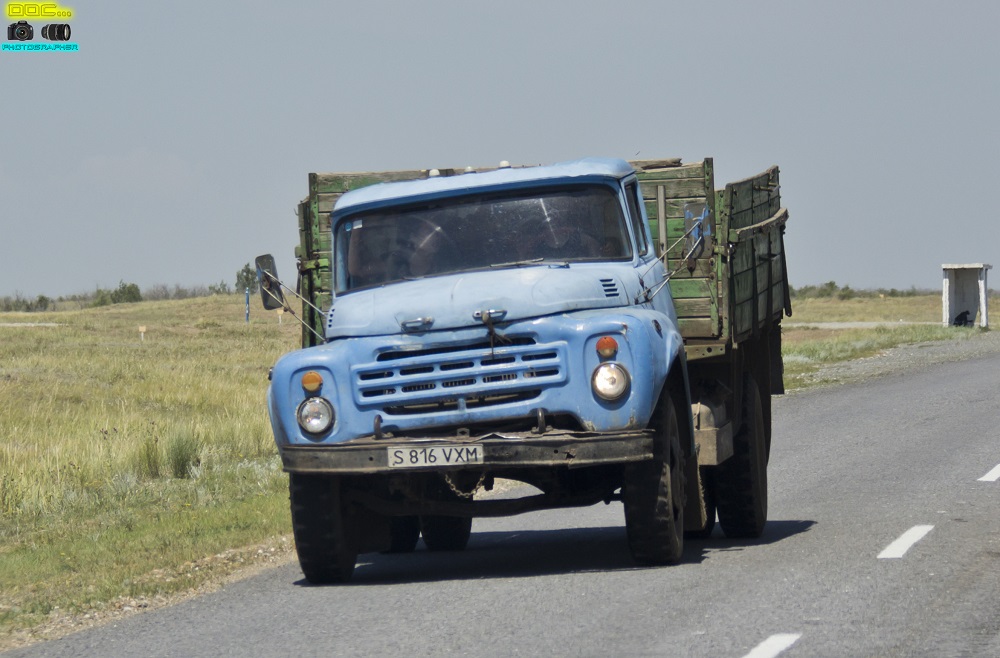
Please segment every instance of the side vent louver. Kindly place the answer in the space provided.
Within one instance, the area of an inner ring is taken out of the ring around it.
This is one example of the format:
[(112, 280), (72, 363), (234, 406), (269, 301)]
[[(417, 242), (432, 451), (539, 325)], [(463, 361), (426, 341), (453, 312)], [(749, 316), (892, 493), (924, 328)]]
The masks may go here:
[(600, 281), (607, 298), (612, 298), (620, 296), (619, 290), (617, 284), (614, 279), (601, 279)]

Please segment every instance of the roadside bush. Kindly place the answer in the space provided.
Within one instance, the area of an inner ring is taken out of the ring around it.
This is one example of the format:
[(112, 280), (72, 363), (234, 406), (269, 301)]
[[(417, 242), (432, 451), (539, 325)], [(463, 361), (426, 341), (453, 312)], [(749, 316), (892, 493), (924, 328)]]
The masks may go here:
[(176, 428), (168, 439), (166, 449), (166, 461), (171, 474), (175, 478), (182, 479), (191, 477), (195, 468), (200, 465), (202, 444), (190, 429), (182, 428)]
[(115, 290), (106, 290), (98, 288), (95, 293), (92, 305), (96, 307), (122, 303), (133, 303), (142, 301), (142, 297), (141, 292), (137, 284), (120, 281), (119, 287)]
[(0, 298), (0, 312), (43, 312), (49, 310), (52, 304), (53, 300), (44, 295), (40, 295), (34, 300), (23, 297), (18, 291), (13, 298), (7, 296)]
[(131, 458), (132, 469), (140, 480), (151, 480), (160, 478), (164, 470), (164, 455), (159, 444), (159, 439), (151, 425), (148, 432), (137, 444)]
[(848, 285), (840, 286), (833, 280), (820, 285), (808, 285), (797, 287), (789, 286), (789, 292), (792, 299), (830, 299), (849, 300), (859, 298), (883, 298), (914, 297), (928, 295), (939, 294), (938, 290), (919, 289), (915, 287), (905, 290), (879, 288), (874, 290), (866, 289), (853, 289)]
[(213, 295), (219, 294), (220, 295), (225, 295), (232, 294), (232, 290), (227, 283), (223, 280), (217, 284), (213, 284), (208, 286), (209, 293)]

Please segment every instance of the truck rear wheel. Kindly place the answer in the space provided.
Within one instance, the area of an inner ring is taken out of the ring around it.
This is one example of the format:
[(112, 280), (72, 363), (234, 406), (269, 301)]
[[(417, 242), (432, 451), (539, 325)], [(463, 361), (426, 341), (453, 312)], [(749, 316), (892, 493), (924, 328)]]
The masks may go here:
[(672, 400), (664, 397), (659, 422), (664, 454), (652, 460), (626, 465), (622, 491), (629, 548), (636, 562), (651, 565), (679, 563), (683, 552), (684, 526), (684, 457), (680, 447), (680, 435), (676, 411)]
[(702, 489), (701, 493), (706, 509), (706, 522), (704, 526), (697, 530), (690, 530), (685, 533), (686, 537), (694, 539), (706, 539), (711, 536), (716, 524), (716, 513), (715, 472), (715, 468), (710, 466), (700, 467), (700, 476)]
[(767, 471), (766, 438), (760, 393), (753, 377), (747, 376), (744, 382), (744, 410), (742, 426), (733, 439), (733, 455), (718, 467), (716, 482), (716, 500), (719, 522), (726, 536), (732, 538), (755, 538), (761, 536), (767, 519)]
[(340, 479), (333, 476), (291, 473), (289, 477), (293, 533), (300, 566), (307, 580), (314, 584), (322, 584), (348, 581), (353, 573), (358, 553), (357, 544), (342, 502), (342, 485)]

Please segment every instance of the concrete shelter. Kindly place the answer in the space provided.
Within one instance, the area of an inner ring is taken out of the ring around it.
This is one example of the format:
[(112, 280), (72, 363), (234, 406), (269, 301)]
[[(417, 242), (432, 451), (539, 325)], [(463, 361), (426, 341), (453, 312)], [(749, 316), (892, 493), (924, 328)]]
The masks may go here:
[(943, 264), (943, 324), (947, 326), (954, 325), (973, 326), (978, 315), (980, 327), (988, 327), (988, 297), (987, 272), (993, 266), (983, 263), (971, 264)]

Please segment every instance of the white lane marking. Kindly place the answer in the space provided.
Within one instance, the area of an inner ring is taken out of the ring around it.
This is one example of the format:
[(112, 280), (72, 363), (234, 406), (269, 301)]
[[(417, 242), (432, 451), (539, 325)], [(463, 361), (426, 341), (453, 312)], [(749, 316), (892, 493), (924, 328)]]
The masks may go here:
[(776, 634), (771, 636), (752, 650), (752, 651), (744, 656), (744, 658), (773, 658), (777, 656), (793, 645), (801, 636), (801, 634)]
[(901, 558), (912, 546), (930, 532), (935, 527), (932, 525), (919, 525), (910, 529), (892, 543), (878, 555), (879, 559)]
[(979, 481), (994, 482), (1000, 479), (1000, 464), (999, 464), (982, 477), (977, 480)]

